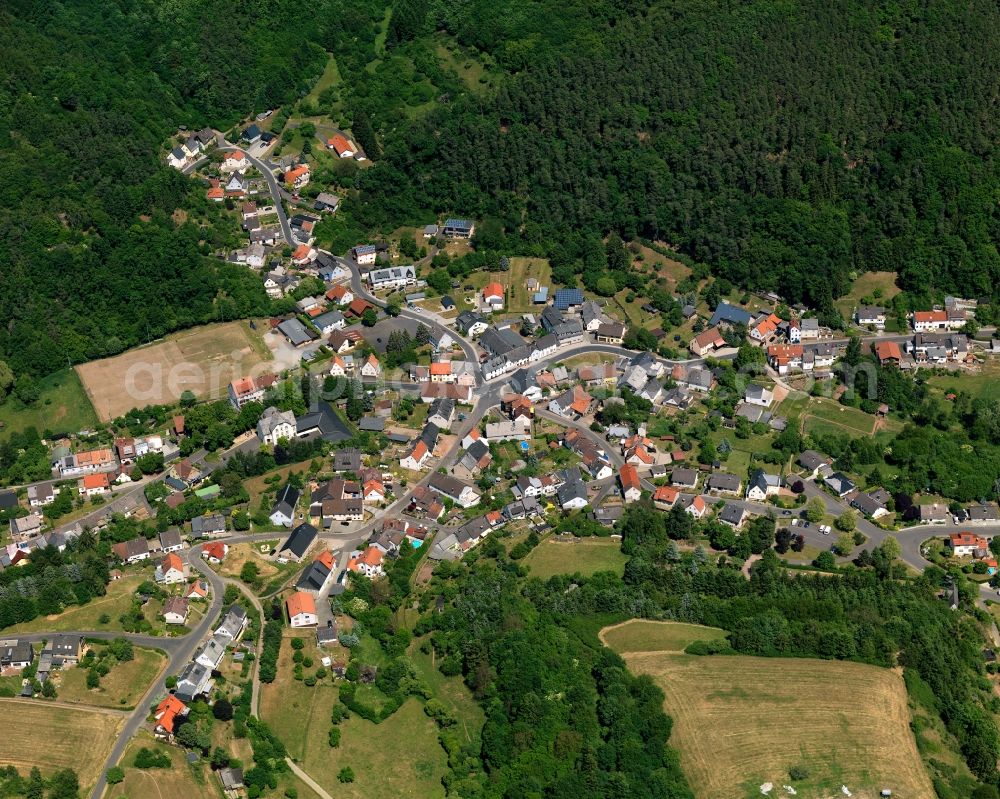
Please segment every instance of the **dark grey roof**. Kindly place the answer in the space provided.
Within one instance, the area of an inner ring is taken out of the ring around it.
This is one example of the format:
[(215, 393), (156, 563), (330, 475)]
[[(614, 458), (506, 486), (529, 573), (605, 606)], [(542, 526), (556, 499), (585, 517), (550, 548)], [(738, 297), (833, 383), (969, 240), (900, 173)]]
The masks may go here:
[(8, 510), (17, 507), (18, 503), (16, 491), (11, 490), (4, 491), (0, 491), (0, 510)]
[(360, 450), (356, 448), (345, 448), (335, 452), (333, 458), (333, 468), (335, 472), (343, 472), (348, 471), (357, 472), (361, 467), (362, 463), (362, 459)]
[(384, 420), (379, 417), (371, 416), (365, 416), (358, 423), (359, 428), (364, 431), (377, 432), (383, 432), (385, 424)]
[(312, 341), (312, 337), (309, 332), (301, 322), (296, 318), (290, 318), (282, 322), (278, 325), (278, 329), (296, 346)]
[(279, 549), (279, 554), (286, 552), (290, 552), (298, 558), (303, 557), (312, 545), (316, 538), (318, 532), (316, 528), (309, 524), (301, 524), (294, 529), (286, 540)]
[(291, 518), (294, 514), (294, 510), (300, 496), (300, 490), (290, 484), (286, 484), (277, 495), (275, 503), (270, 513), (282, 512), (286, 517)]
[(319, 591), (331, 573), (322, 561), (318, 560), (314, 560), (303, 572), (296, 584), (296, 588), (304, 590), (310, 590)]
[(321, 400), (316, 405), (316, 410), (296, 418), (297, 431), (299, 436), (320, 436), (326, 441), (333, 443), (346, 440), (352, 437), (352, 433), (341, 418), (326, 401)]
[(726, 323), (746, 326), (750, 324), (752, 317), (748, 311), (724, 302), (718, 305), (709, 323), (709, 328), (720, 323)]
[(711, 475), (708, 480), (708, 485), (710, 489), (735, 491), (739, 489), (741, 482), (739, 477), (732, 474), (719, 472)]
[(166, 549), (172, 547), (180, 546), (182, 542), (181, 534), (178, 528), (172, 528), (165, 531), (159, 535), (159, 539), (161, 548)]
[(223, 516), (215, 514), (213, 515), (204, 515), (195, 517), (191, 520), (192, 534), (200, 536), (211, 533), (225, 531), (225, 520)]
[(736, 525), (740, 524), (744, 515), (744, 508), (731, 503), (726, 503), (719, 515), (720, 522), (721, 521)]

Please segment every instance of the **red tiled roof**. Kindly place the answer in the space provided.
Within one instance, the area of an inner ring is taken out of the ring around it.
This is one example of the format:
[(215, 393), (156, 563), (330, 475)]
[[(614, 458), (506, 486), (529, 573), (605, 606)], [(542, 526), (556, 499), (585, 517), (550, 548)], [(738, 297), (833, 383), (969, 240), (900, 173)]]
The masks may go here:
[(288, 597), (286, 604), (290, 618), (303, 613), (316, 614), (316, 609), (315, 602), (312, 596), (305, 592), (300, 591), (294, 593)]

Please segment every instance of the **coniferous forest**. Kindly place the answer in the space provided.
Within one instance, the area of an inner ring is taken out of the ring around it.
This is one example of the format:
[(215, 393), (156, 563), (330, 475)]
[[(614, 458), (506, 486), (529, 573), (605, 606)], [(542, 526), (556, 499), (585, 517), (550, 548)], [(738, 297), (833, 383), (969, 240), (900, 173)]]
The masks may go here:
[[(4, 81), (0, 93), (0, 315), (0, 353), (16, 373), (45, 373), (66, 364), (108, 355), (174, 329), (267, 310), (267, 301), (254, 276), (209, 258), (219, 237), (197, 186), (162, 164), (164, 142), (182, 124), (227, 129), (250, 113), (290, 102), (308, 91), (331, 52), (340, 65), (344, 106), (377, 165), (358, 174), (343, 213), (352, 230), (386, 230), (446, 212), (497, 220), (507, 249), (550, 256), (561, 278), (583, 270), (594, 242), (610, 232), (665, 241), (739, 286), (780, 291), (790, 301), (806, 301), (832, 321), (832, 300), (846, 291), (853, 275), (866, 270), (892, 270), (912, 298), (948, 292), (969, 296), (992, 296), (999, 281), (995, 94), (1000, 10), (988, 1), (894, 4), (804, 2), (701, 3), (689, 0), (394, 2), (387, 20), (385, 0), (293, 2), (83, 0), (63, 5), (15, 0), (0, 10)], [(445, 75), (435, 60), (435, 42), (447, 34), (489, 66), (493, 80), (477, 91)], [(422, 113), (405, 113), (397, 57), (412, 65), (411, 90), (419, 90)], [(379, 51), (380, 67), (365, 69)]]
[(994, 44), (1000, 13), (995, 3), (729, 2), (529, 2), (450, 3), (411, 24), (410, 36), (439, 25), (470, 46), (489, 52), (511, 75), (493, 95), (460, 97), (386, 142), (384, 168), (367, 175), (367, 222), (388, 224), (386, 208), (398, 213), (401, 197), (478, 216), (491, 215), (557, 262), (578, 260), (588, 237), (616, 230), (625, 238), (637, 235), (667, 241), (740, 286), (780, 291), (789, 301), (806, 301), (829, 315), (832, 298), (846, 292), (852, 272), (898, 270), (900, 286), (918, 296), (936, 290), (974, 296), (991, 295), (999, 275), (995, 104), (1000, 53)]

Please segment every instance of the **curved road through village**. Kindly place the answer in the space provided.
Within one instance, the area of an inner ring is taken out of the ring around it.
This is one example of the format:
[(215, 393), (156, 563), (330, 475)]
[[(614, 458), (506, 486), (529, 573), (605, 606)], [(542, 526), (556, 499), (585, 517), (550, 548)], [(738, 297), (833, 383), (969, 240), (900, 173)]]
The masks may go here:
[[(166, 692), (166, 677), (178, 673), (191, 659), (219, 617), (227, 584), (236, 585), (259, 612), (263, 613), (262, 604), (240, 582), (221, 577), (201, 559), (199, 546), (186, 550), (185, 558), (212, 586), (212, 599), (206, 614), (192, 630), (180, 637), (162, 637), (83, 630), (70, 633), (97, 639), (124, 637), (138, 645), (162, 650), (168, 655), (167, 665), (132, 711), (107, 758), (100, 777), (91, 794), (91, 799), (100, 799), (105, 791), (107, 770), (118, 763), (129, 743), (145, 722), (151, 702)], [(352, 548), (369, 537), (384, 516), (396, 514), (408, 505), (416, 488), (425, 485), (438, 468), (454, 466), (461, 454), (461, 440), (500, 400), (508, 381), (507, 375), (487, 381), (483, 378), (475, 345), (448, 326), (446, 320), (432, 312), (402, 309), (400, 315), (426, 324), (437, 332), (448, 331), (464, 351), (467, 359), (476, 365), (477, 401), (463, 422), (453, 429), (454, 444), (422, 479), (409, 485), (407, 491), (369, 522), (351, 531), (321, 533), (320, 538), (334, 549)], [(889, 533), (863, 518), (858, 520), (858, 529), (868, 537), (868, 546), (876, 546), (892, 534), (900, 541), (903, 562), (919, 570), (929, 565), (920, 552), (920, 543), (933, 535), (946, 535), (961, 528), (953, 525), (929, 525)], [(635, 352), (614, 345), (587, 342), (566, 347), (530, 366), (538, 371), (576, 355), (599, 353), (619, 358), (636, 356)], [(585, 424), (555, 415), (539, 405), (537, 412), (539, 417), (580, 431), (604, 448), (613, 466), (619, 469), (623, 462), (619, 453)], [(352, 289), (356, 295), (383, 308), (386, 303), (366, 290), (356, 264), (349, 259), (337, 258), (351, 273)], [(259, 160), (251, 158), (272, 188), (286, 240), (292, 241), (280, 199), (280, 189), (270, 170)], [(846, 503), (827, 493), (810, 481), (806, 481), (806, 496), (821, 496), (830, 514), (837, 515), (847, 508)], [(814, 526), (798, 529), (811, 544), (826, 548), (830, 541)], [(225, 542), (232, 544), (272, 540), (274, 532), (228, 537)], [(776, 513), (774, 506), (733, 498), (726, 499), (758, 513)], [(324, 799), (330, 798), (302, 769), (290, 762), (291, 769)], [(251, 704), (253, 714), (258, 713), (260, 689), (257, 667), (255, 663)], [(682, 361), (662, 361), (668, 368), (675, 363), (695, 364), (705, 362), (699, 358)], [(36, 633), (22, 637), (35, 641), (50, 637), (51, 633)], [(984, 533), (1000, 533), (1000, 525), (982, 528)], [(608, 478), (601, 490), (605, 492), (613, 487), (615, 478)], [(224, 458), (248, 443), (244, 442), (226, 453)], [(720, 497), (704, 495), (707, 502), (716, 502)], [(239, 148), (227, 144), (219, 149), (232, 150)], [(644, 480), (644, 488), (652, 490), (652, 484)]]

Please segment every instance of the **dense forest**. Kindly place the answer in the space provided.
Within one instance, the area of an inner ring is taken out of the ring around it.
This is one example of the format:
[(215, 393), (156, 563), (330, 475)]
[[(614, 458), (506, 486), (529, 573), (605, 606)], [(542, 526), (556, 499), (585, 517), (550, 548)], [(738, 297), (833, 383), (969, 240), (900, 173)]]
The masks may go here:
[(213, 233), (193, 221), (211, 214), (198, 185), (163, 164), (166, 140), (180, 125), (229, 127), (247, 114), (293, 99), (314, 81), (326, 60), (322, 39), (337, 20), (334, 2), (304, 4), (282, 0), (265, 3), (193, 0), (162, 4), (146, 0), (83, 0), (65, 5), (13, 0), (0, 6), (0, 76), (0, 293), (0, 361), (6, 361), (16, 376), (46, 373), (75, 362), (106, 356), (191, 324), (267, 312), (269, 306), (258, 279), (248, 270), (205, 257), (213, 251)]
[(986, 1), (894, 4), (804, 2), (701, 3), (690, 0), (436, 3), (424, 14), (424, 3), (398, 0), (389, 43), (405, 53), (436, 28), (447, 31), (509, 75), (495, 91), (462, 94), (402, 127), (374, 103), (368, 110), (381, 128), (385, 159), (363, 175), (359, 217), (369, 226), (395, 227), (402, 212), (422, 221), (428, 209), (495, 218), (527, 248), (581, 268), (587, 240), (610, 231), (664, 240), (739, 285), (780, 291), (788, 300), (809, 302), (831, 316), (831, 299), (845, 292), (854, 272), (880, 269), (898, 271), (900, 286), (917, 295), (943, 290), (971, 296), (992, 295), (1000, 275), (997, 154), (995, 100), (1000, 53), (991, 43), (1000, 29), (1000, 10)]
[[(147, 0), (86, 0), (68, 5), (13, 0), (0, 9), (0, 45), (5, 53), (0, 103), (0, 356), (18, 377), (108, 355), (189, 324), (268, 311), (267, 300), (253, 274), (206, 257), (213, 249), (211, 215), (196, 184), (162, 165), (163, 146), (178, 126), (228, 128), (248, 114), (295, 101), (316, 81), (329, 51), (337, 56), (343, 85), (319, 96), (376, 160), (375, 167), (343, 176), (350, 196), (336, 225), (354, 235), (452, 212), (484, 219), (495, 248), (550, 256), (561, 277), (572, 281), (608, 232), (664, 241), (734, 283), (807, 301), (833, 319), (832, 302), (861, 270), (895, 270), (908, 294), (992, 295), (999, 280), (995, 98), (1000, 10), (986, 1), (891, 5), (756, 2), (708, 5), (687, 0), (397, 2), (325, 0), (316, 3), (185, 0), (164, 6)], [(458, 44), (486, 71), (477, 84), (443, 67), (437, 47), (443, 37)]]

